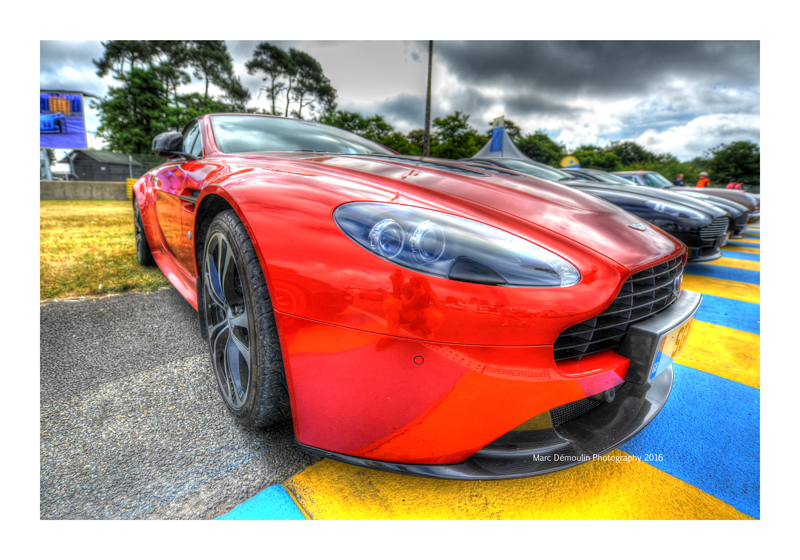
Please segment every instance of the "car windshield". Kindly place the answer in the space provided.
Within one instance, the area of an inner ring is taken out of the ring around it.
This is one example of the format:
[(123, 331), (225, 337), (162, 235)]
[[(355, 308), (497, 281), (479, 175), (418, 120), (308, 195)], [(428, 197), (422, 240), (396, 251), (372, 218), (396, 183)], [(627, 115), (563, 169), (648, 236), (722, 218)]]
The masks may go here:
[(609, 173), (601, 171), (596, 171), (591, 174), (599, 181), (611, 184), (632, 185), (636, 184), (632, 181), (623, 177)]
[(644, 176), (645, 183), (649, 186), (660, 187), (672, 186), (672, 183), (658, 173), (645, 173)]
[(534, 164), (523, 161), (524, 160), (508, 159), (501, 160), (501, 164), (513, 170), (540, 178), (553, 181), (557, 181), (566, 179), (571, 180), (575, 178), (570, 175), (552, 168), (538, 166)]
[(394, 154), (378, 144), (349, 132), (330, 126), (300, 120), (246, 115), (211, 116), (212, 127), (217, 146), (224, 153), (305, 151), (314, 152), (356, 154)]

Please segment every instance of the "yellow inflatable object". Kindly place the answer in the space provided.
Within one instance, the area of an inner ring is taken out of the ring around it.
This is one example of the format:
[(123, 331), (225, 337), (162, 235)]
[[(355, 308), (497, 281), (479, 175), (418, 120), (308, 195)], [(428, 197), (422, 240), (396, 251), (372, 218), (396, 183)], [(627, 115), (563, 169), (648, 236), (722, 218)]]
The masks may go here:
[(560, 165), (562, 168), (579, 166), (580, 164), (576, 157), (571, 156), (567, 156), (561, 160)]

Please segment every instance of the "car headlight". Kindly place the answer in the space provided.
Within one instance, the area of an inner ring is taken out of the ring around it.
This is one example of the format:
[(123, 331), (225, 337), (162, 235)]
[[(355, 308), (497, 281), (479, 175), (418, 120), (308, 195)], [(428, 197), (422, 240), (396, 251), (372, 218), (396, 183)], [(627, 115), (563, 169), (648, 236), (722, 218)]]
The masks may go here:
[(463, 218), (435, 211), (394, 204), (361, 202), (340, 205), (333, 213), (337, 225), (354, 241), (371, 252), (399, 265), (433, 275), (472, 283), (535, 287), (568, 287), (580, 282), (580, 274), (576, 267), (561, 257), (528, 241), (491, 226)]
[(703, 213), (687, 208), (678, 206), (671, 204), (653, 200), (647, 200), (645, 203), (647, 207), (652, 209), (657, 212), (676, 217), (699, 219), (706, 217)]

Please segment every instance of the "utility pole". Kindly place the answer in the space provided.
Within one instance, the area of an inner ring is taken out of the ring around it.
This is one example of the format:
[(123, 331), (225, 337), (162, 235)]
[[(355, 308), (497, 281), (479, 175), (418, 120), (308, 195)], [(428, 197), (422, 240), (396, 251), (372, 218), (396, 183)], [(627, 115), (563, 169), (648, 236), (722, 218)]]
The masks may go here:
[(427, 158), (430, 154), (430, 133), (431, 111), (431, 85), (432, 67), (433, 45), (433, 40), (429, 40), (429, 57), (428, 70), (427, 93), (425, 131), (423, 149), (423, 155)]

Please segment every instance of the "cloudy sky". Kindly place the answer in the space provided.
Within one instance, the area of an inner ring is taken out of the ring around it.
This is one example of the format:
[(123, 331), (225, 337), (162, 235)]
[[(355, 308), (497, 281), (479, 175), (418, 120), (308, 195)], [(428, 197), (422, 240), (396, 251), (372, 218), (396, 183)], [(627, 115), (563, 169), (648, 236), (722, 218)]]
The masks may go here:
[[(660, 42), (594, 41), (572, 42), (550, 41), (437, 41), (434, 45), (433, 86), (433, 117), (442, 116), (460, 109), (470, 115), (470, 123), (483, 133), (492, 119), (503, 114), (529, 133), (542, 128), (553, 138), (573, 148), (582, 143), (604, 144), (614, 140), (635, 140), (655, 153), (670, 152), (685, 161), (720, 143), (744, 140), (760, 143), (760, 46), (758, 41), (684, 41)], [(425, 96), (428, 50), (425, 41), (273, 41), (283, 48), (295, 47), (316, 57), (338, 92), (338, 107), (370, 115), (379, 113), (404, 133), (424, 126)], [(114, 79), (96, 77), (92, 59), (102, 56), (103, 48), (99, 41), (41, 41), (40, 46), (40, 88), (79, 90), (103, 96)], [(251, 105), (266, 106), (264, 95), (257, 99), (261, 76), (249, 76), (244, 67), (258, 41), (226, 41), (240, 77), (253, 94)], [(98, 126), (95, 112), (88, 110), (87, 127), (91, 133)], [(201, 83), (196, 79), (189, 88), (202, 92)]]

